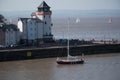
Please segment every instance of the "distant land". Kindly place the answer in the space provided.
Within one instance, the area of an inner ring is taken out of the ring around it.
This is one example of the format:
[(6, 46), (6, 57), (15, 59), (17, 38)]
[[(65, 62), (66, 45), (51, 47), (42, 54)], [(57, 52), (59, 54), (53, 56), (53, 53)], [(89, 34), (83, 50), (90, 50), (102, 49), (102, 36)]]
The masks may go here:
[[(112, 17), (116, 16), (120, 16), (120, 10), (52, 10), (53, 15), (51, 16), (54, 18), (60, 18), (58, 17), (62, 18), (63, 16), (63, 18), (74, 17), (111, 17), (112, 15)], [(34, 11), (3, 11), (5, 12), (1, 11), (0, 10), (0, 14), (4, 15), (6, 18), (10, 19), (11, 17), (11, 19), (15, 18), (24, 17), (29, 17), (30, 16), (32, 12), (36, 12)]]

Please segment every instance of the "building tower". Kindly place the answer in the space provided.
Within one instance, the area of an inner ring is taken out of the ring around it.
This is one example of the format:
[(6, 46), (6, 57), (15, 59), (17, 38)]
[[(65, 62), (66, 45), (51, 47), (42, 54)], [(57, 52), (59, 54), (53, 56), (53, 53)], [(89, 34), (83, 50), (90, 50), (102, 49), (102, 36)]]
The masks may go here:
[(38, 9), (37, 11), (32, 13), (31, 16), (31, 18), (19, 18), (18, 23), (18, 28), (20, 29), (21, 33), (21, 43), (25, 44), (29, 44), (27, 45), (32, 44), (32, 45), (36, 44), (40, 45), (40, 44), (48, 42), (53, 42), (53, 36), (51, 32), (52, 32), (51, 29), (52, 25), (51, 18), (52, 11), (51, 11), (49, 6), (47, 5), (45, 1), (43, 1), (37, 8)]
[[(43, 23), (43, 39), (45, 40), (49, 40), (53, 38), (53, 34), (52, 36), (51, 29), (52, 25), (51, 18), (52, 10), (51, 12), (50, 8), (44, 0), (38, 7), (38, 10), (35, 12), (36, 18), (40, 19)], [(33, 15), (33, 17), (34, 17), (34, 16)]]

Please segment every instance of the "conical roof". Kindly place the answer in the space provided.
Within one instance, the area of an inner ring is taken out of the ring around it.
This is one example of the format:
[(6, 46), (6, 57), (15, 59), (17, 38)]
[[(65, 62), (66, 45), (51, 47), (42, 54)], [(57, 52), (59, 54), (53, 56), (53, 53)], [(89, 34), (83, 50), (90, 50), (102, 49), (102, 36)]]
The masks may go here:
[(44, 8), (42, 7), (46, 8), (50, 8), (44, 0), (38, 7), (39, 8)]

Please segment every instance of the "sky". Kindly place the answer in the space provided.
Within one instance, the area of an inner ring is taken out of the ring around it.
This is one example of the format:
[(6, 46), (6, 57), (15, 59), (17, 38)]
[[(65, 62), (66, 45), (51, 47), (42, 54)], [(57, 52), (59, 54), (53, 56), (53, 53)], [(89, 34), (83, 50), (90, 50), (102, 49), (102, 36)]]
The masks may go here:
[[(120, 0), (45, 0), (48, 5), (51, 6), (52, 10), (94, 10), (98, 9), (96, 10), (101, 9), (119, 9), (120, 11)], [(0, 11), (18, 11), (33, 10), (37, 10), (36, 8), (40, 5), (43, 0), (0, 0)]]

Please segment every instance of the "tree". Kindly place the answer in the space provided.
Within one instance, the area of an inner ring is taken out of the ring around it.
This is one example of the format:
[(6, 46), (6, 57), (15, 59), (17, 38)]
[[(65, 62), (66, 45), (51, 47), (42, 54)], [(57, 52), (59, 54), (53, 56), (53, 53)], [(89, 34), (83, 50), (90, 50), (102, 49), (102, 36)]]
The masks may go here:
[(3, 23), (5, 19), (3, 15), (0, 14), (0, 23)]

